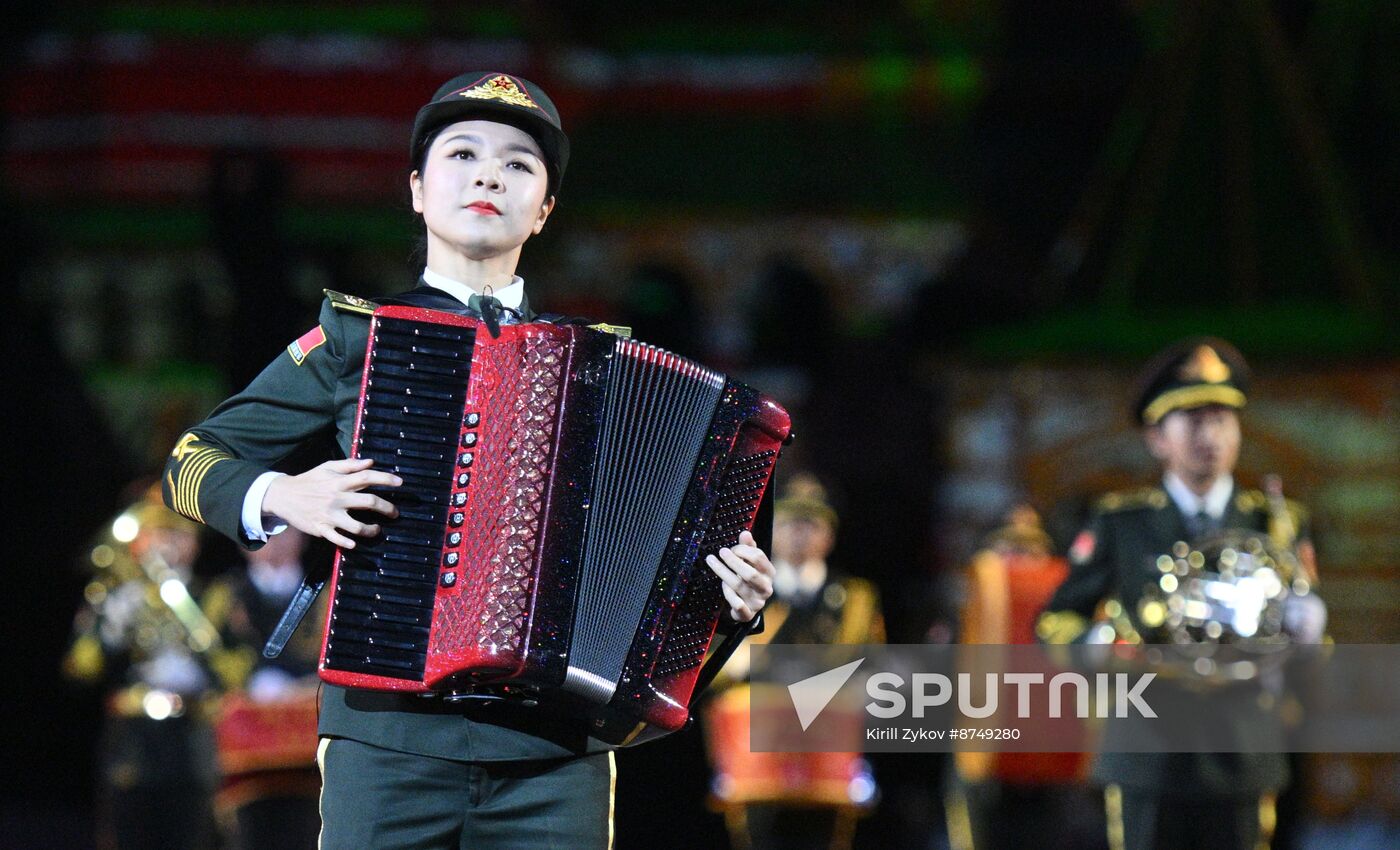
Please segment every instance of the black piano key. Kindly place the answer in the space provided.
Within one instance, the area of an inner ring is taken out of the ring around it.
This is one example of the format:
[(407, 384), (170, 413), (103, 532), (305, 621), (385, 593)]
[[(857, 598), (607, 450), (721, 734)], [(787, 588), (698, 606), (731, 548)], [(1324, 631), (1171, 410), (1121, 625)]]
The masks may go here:
[(363, 625), (378, 619), (416, 629), (421, 628), (426, 636), (431, 624), (431, 607), (425, 612), (419, 612), (413, 609), (380, 605), (376, 606), (369, 602), (352, 596), (338, 597), (335, 610), (345, 623), (357, 623)]
[(371, 374), (428, 380), (439, 379), (445, 382), (449, 380), (463, 381), (468, 373), (468, 366), (465, 362), (461, 364), (443, 363), (432, 363), (425, 361), (415, 362), (405, 359), (397, 360), (391, 357), (387, 357), (372, 365)]
[(342, 641), (351, 641), (368, 645), (384, 650), (392, 650), (405, 651), (411, 653), (419, 653), (424, 651), (422, 644), (417, 641), (406, 639), (400, 634), (389, 632), (375, 633), (350, 627), (342, 630), (336, 637)]
[(400, 423), (389, 422), (380, 420), (367, 420), (362, 425), (362, 442), (372, 439), (381, 438), (399, 443), (406, 442), (419, 444), (451, 446), (455, 439), (455, 434), (406, 428)]
[(381, 318), (378, 327), (380, 331), (408, 336), (426, 337), (463, 342), (471, 342), (475, 332), (467, 327), (430, 323), (425, 323), (403, 319)]

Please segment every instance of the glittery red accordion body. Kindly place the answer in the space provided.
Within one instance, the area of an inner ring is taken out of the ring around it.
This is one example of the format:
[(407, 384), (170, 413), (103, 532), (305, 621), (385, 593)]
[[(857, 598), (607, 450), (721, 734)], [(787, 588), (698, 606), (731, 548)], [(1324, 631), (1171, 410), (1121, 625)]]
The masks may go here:
[(747, 386), (661, 349), (582, 326), (537, 323), (503, 326), (495, 338), (474, 317), (394, 305), (376, 310), (371, 327), (352, 454), (403, 477), (403, 487), (379, 492), (401, 511), (377, 536), (337, 554), (320, 669), (323, 680), (352, 687), (409, 692), (558, 698), (582, 712), (600, 738), (624, 740), (646, 725), (672, 730), (684, 724), (700, 667), (727, 604), (703, 556), (736, 542), (740, 532), (752, 526), (791, 422), (780, 406)]

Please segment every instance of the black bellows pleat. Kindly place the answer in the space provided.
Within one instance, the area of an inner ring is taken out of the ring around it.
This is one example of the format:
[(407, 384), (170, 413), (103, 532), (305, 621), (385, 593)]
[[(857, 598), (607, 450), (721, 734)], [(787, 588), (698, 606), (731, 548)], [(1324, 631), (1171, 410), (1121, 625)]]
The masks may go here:
[(570, 665), (614, 684), (618, 679), (655, 580), (723, 387), (723, 377), (641, 343), (619, 340), (600, 435), (600, 444), (579, 584), (578, 604), (570, 650)]

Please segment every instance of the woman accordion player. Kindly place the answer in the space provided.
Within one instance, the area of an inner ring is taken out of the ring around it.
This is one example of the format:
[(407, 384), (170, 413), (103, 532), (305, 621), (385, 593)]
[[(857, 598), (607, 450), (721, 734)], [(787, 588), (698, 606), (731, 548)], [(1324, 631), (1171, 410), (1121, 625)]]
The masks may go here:
[[(465, 702), (326, 686), (322, 691), (318, 757), (322, 778), (322, 848), (551, 846), (604, 847), (611, 845), (615, 767), (610, 749), (565, 712), (504, 702)], [(329, 292), (316, 326), (291, 344), (251, 384), (182, 436), (169, 459), (163, 484), (168, 505), (252, 548), (289, 525), (348, 550), (381, 533), (381, 521), (399, 516), (390, 494), (404, 482), (367, 459), (332, 459), (299, 474), (280, 474), (271, 468), (305, 444), (333, 432), (342, 457), (349, 458), (373, 302)], [(514, 273), (525, 241), (542, 230), (552, 213), (570, 149), (553, 102), (532, 82), (500, 72), (468, 72), (446, 82), (417, 114), (412, 135), (409, 189), (426, 234), (426, 265), (416, 287), (389, 300), (397, 304), (477, 315), (487, 324), (536, 321), (521, 278)], [(751, 621), (772, 591), (772, 564), (747, 531), (736, 544), (705, 560), (720, 580), (730, 619)]]

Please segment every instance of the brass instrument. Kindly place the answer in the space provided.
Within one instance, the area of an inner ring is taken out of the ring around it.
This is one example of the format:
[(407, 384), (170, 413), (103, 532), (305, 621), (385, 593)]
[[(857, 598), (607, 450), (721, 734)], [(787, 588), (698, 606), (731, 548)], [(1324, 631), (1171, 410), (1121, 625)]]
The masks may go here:
[(182, 647), (199, 657), (221, 647), (219, 632), (192, 596), (187, 585), (152, 540), (152, 533), (161, 529), (197, 532), (199, 528), (158, 504), (145, 499), (126, 508), (97, 537), (87, 557), (94, 575), (83, 591), (86, 605), (75, 621), (76, 638), (64, 662), (64, 671), (77, 680), (96, 680), (103, 672), (107, 650), (128, 651), (136, 662), (150, 660), (169, 647)]
[(1156, 559), (1160, 578), (1146, 589), (1138, 607), (1139, 622), (1160, 643), (1187, 644), (1242, 644), (1258, 646), (1288, 641), (1283, 631), (1283, 606), (1289, 594), (1308, 595), (1312, 590), (1293, 551), (1277, 547), (1265, 534), (1230, 529), (1193, 546), (1178, 541), (1171, 552)]
[(1144, 640), (1151, 645), (1145, 651), (1148, 662), (1206, 682), (1251, 681), (1284, 661), (1294, 640), (1285, 628), (1286, 610), (1296, 597), (1308, 597), (1313, 589), (1294, 550), (1277, 546), (1267, 533), (1232, 529), (1211, 536), (1193, 546), (1179, 541), (1170, 553), (1158, 557), (1159, 579), (1145, 589), (1136, 609)]

